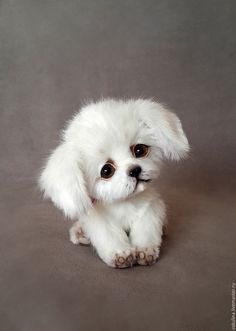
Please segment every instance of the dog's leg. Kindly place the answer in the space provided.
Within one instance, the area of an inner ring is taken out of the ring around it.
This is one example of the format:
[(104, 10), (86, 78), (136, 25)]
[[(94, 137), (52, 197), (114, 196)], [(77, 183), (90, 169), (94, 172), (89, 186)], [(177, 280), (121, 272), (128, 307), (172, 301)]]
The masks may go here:
[(134, 221), (133, 221), (130, 232), (130, 236), (131, 244), (135, 247), (136, 251), (136, 262), (141, 265), (150, 265), (155, 264), (159, 256), (162, 239), (163, 231), (163, 226), (165, 215), (165, 210), (164, 205), (161, 200), (161, 203), (158, 208), (151, 206), (138, 218)]
[(125, 231), (106, 220), (98, 218), (94, 218), (85, 221), (83, 226), (85, 231), (88, 235), (90, 239), (92, 244), (96, 250), (101, 259), (107, 264), (112, 267), (119, 268), (124, 268), (131, 267), (135, 262), (135, 251), (131, 245), (128, 237)]

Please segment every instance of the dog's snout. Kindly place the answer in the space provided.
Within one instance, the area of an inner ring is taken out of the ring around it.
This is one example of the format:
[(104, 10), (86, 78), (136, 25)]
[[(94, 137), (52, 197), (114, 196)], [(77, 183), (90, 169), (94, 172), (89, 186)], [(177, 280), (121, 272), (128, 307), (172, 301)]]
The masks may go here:
[(129, 170), (129, 176), (132, 177), (138, 178), (142, 170), (140, 166), (135, 166)]

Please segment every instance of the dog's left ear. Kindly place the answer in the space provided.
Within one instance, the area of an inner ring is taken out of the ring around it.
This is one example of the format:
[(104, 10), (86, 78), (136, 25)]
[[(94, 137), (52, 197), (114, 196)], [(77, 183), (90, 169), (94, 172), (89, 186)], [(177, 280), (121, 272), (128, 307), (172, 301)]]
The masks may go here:
[(186, 156), (190, 149), (186, 136), (182, 128), (181, 122), (177, 116), (173, 113), (164, 108), (162, 105), (156, 102), (148, 101), (144, 100), (143, 104), (139, 109), (139, 117), (144, 127), (147, 132), (151, 137), (155, 146), (161, 149), (164, 156), (169, 159), (178, 160)]

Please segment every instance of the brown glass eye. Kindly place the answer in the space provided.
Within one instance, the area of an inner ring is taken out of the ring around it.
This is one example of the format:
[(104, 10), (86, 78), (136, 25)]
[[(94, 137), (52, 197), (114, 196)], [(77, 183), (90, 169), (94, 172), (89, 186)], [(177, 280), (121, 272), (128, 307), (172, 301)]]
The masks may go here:
[(149, 151), (149, 147), (147, 145), (143, 144), (139, 144), (132, 146), (131, 149), (133, 155), (137, 158), (141, 158), (147, 156), (147, 155)]
[(114, 175), (115, 171), (115, 169), (114, 165), (110, 164), (111, 163), (106, 163), (102, 168), (100, 174), (102, 178), (106, 179), (110, 178)]

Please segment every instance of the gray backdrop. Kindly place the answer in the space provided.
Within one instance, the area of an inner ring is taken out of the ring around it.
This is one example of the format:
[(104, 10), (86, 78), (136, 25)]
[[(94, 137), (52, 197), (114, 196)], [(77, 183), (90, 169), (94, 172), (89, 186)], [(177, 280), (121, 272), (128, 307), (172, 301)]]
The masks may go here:
[[(236, 50), (236, 2), (232, 0), (221, 1), (167, 0), (129, 0), (125, 1), (85, 0), (72, 1), (2, 0), (0, 4), (0, 139), (1, 198), (0, 241), (0, 329), (5, 331), (68, 330), (169, 330), (188, 331), (231, 330), (231, 287), (235, 277), (235, 212), (234, 208), (235, 158)], [(178, 164), (167, 164), (159, 183), (160, 189), (169, 206), (170, 233), (164, 244), (162, 256), (158, 264), (150, 268), (138, 267), (124, 271), (108, 269), (97, 257), (91, 248), (75, 247), (69, 243), (67, 232), (70, 224), (63, 221), (63, 216), (48, 202), (41, 201), (35, 182), (40, 169), (49, 151), (58, 144), (59, 130), (84, 101), (101, 97), (154, 97), (175, 111), (181, 119), (192, 148), (190, 159)]]

